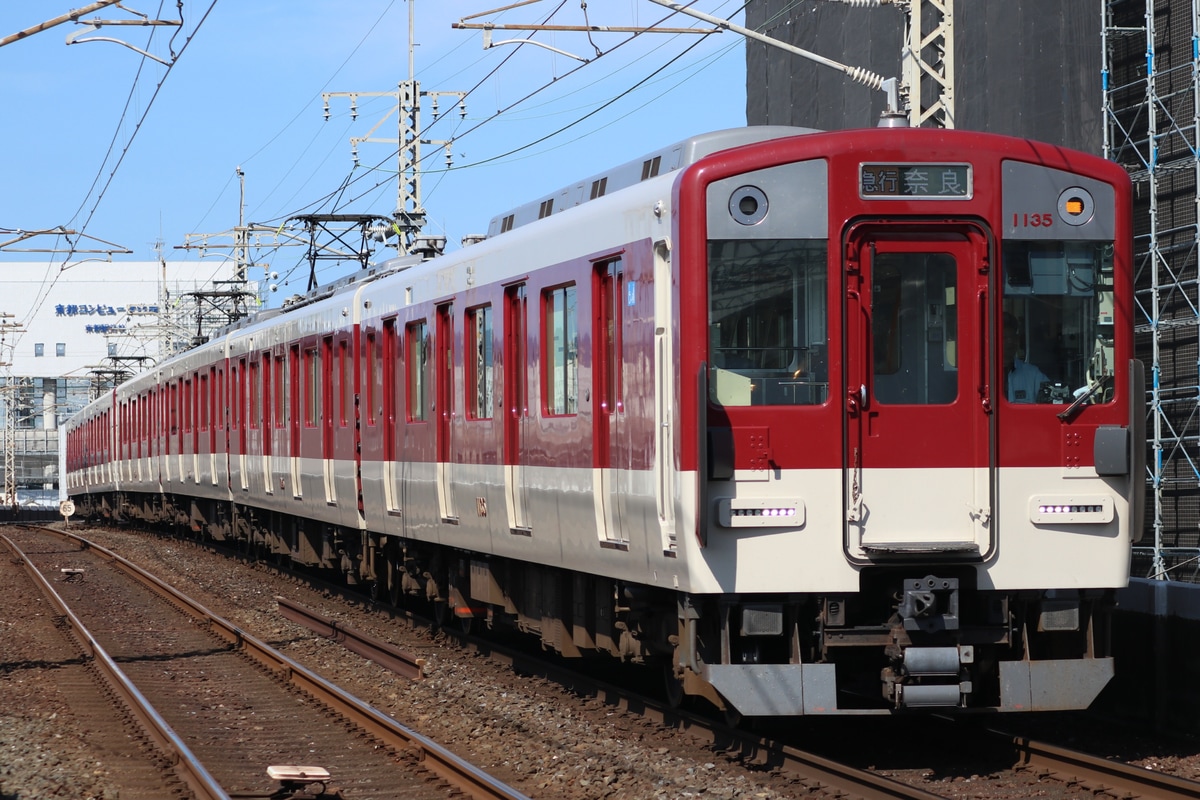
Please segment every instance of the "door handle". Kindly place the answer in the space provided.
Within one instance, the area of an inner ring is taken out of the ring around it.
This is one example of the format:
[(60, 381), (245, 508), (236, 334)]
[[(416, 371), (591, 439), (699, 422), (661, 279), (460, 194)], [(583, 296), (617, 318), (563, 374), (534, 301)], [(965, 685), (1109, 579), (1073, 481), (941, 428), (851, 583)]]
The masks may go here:
[(866, 410), (868, 406), (867, 395), (867, 389), (865, 384), (861, 384), (857, 389), (849, 388), (847, 394), (847, 411), (852, 414), (856, 414), (861, 410)]

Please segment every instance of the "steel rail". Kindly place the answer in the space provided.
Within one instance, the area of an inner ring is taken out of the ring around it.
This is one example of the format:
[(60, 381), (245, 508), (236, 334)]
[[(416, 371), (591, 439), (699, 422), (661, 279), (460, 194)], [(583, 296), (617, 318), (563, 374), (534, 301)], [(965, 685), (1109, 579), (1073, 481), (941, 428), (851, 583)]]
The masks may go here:
[(276, 600), (284, 617), (313, 631), (324, 637), (338, 642), (351, 651), (404, 677), (416, 680), (422, 679), (425, 660), (400, 650), (384, 642), (316, 613), (280, 596), (275, 596)]
[(20, 560), (25, 569), (47, 598), (60, 612), (85, 651), (90, 655), (102, 678), (125, 703), (151, 739), (170, 760), (175, 771), (181, 777), (198, 800), (230, 800), (229, 796), (211, 775), (182, 739), (151, 705), (97, 641), (47, 580), (18, 546), (6, 536), (0, 534), (6, 545)]
[[(833, 788), (863, 800), (940, 800), (941, 796), (869, 771), (863, 770), (722, 725), (704, 717), (668, 707), (649, 698), (488, 641), (480, 641), (464, 634), (452, 634), (465, 647), (527, 674), (538, 675), (582, 694), (589, 694), (604, 703), (689, 736), (699, 742), (727, 752), (737, 750), (746, 761), (780, 769), (797, 777), (812, 788)], [(318, 626), (323, 617), (292, 602), (276, 597), (286, 616), (315, 621)], [(401, 660), (410, 658), (388, 644), (376, 642), (384, 659)], [(326, 621), (330, 631), (334, 630), (333, 623)], [(349, 630), (337, 625), (337, 631)]]
[(164, 582), (112, 551), (69, 532), (37, 526), (29, 526), (70, 539), (100, 554), (132, 577), (206, 624), (215, 635), (236, 647), (285, 682), (305, 692), (397, 751), (412, 753), (422, 766), (470, 798), (498, 800), (530, 800), (527, 796), (486, 773), (435, 742), (356, 698), (255, 637), (216, 615), (194, 600), (178, 592)]
[(1077, 785), (1091, 796), (1106, 793), (1125, 798), (1152, 798), (1156, 800), (1180, 800), (1200, 798), (1200, 783), (1157, 772), (1125, 763), (1106, 759), (1019, 736), (996, 733), (1010, 740), (1016, 751), (1018, 769), (1032, 770), (1039, 774), (1061, 782)]

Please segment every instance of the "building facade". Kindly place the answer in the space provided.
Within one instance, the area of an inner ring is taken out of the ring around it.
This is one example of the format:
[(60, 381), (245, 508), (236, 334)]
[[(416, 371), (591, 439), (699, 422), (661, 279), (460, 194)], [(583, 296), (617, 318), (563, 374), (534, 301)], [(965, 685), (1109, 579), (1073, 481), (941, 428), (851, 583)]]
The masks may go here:
[(0, 410), (3, 426), (5, 504), (23, 506), (56, 506), (59, 499), (59, 425), (101, 392), (193, 343), (257, 302), (257, 286), (237, 281), (233, 262), (156, 261), (112, 262), (94, 259), (63, 267), (60, 263), (4, 261), (0, 313)]

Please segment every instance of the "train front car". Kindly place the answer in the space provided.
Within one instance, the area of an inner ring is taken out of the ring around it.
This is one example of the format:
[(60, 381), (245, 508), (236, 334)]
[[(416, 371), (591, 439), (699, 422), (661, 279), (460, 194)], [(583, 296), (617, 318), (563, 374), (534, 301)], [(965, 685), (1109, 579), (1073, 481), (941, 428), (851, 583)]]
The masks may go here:
[(1139, 535), (1144, 482), (1142, 365), (1133, 359), (1130, 182), (1122, 169), (1102, 159), (1028, 141), (954, 131), (879, 129), (791, 137), (716, 153), (687, 168), (675, 186), (681, 485), (696, 494), (693, 519), (679, 519), (687, 577), (676, 662), (683, 684), (747, 715), (882, 713), (919, 708), (1014, 711), (1086, 708), (1114, 674), (1107, 627), (1115, 589), (1127, 583), (1131, 541)]

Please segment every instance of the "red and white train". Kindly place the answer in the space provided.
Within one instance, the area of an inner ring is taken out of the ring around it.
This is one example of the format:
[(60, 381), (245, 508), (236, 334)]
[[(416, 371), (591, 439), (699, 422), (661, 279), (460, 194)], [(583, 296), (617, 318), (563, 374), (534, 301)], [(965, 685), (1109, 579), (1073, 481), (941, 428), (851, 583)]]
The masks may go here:
[(1144, 489), (1144, 376), (1133, 354), (1131, 184), (1122, 168), (1099, 158), (1025, 140), (951, 130), (881, 128), (832, 133), (768, 126), (711, 133), (673, 145), (495, 218), (486, 240), (429, 260), (397, 259), (278, 311), (264, 313), (116, 388), (67, 423), (65, 486), (82, 512), (172, 524), (294, 563), (334, 569), (398, 602), (414, 594), (459, 619), (524, 630), (566, 656), (604, 655), (662, 666), (674, 699), (696, 694), (733, 713), (755, 716), (890, 712), (918, 708), (1007, 711), (1086, 708), (1114, 673), (1107, 622), (1115, 590), (1127, 583), (1131, 544), (1140, 535)]

